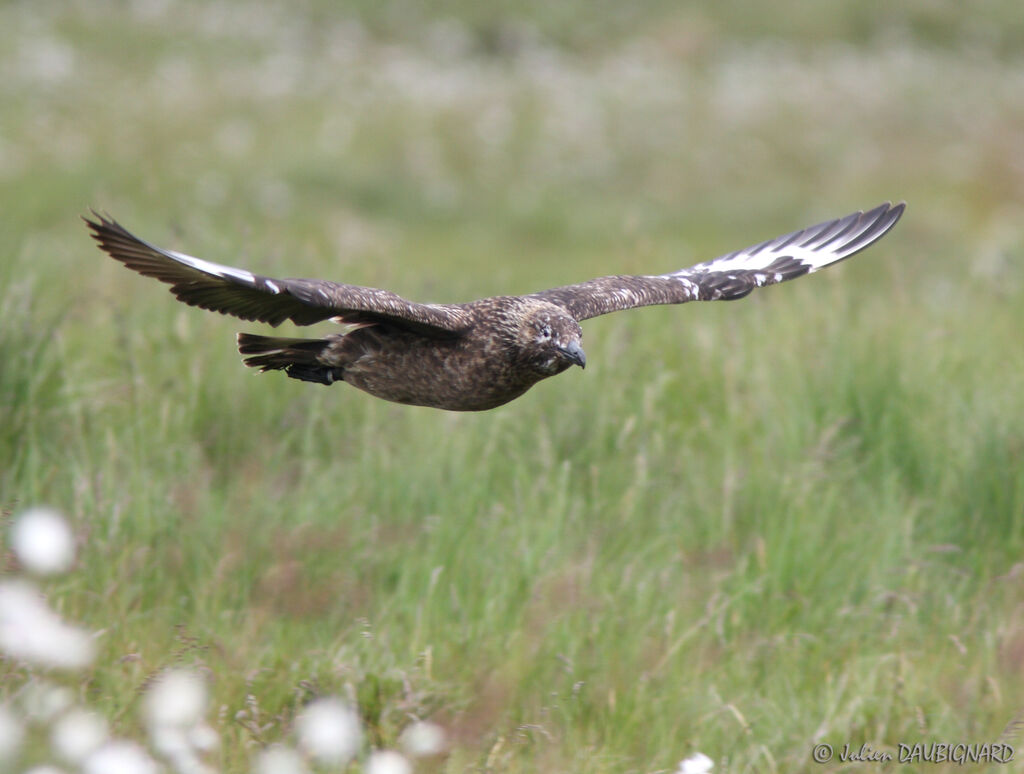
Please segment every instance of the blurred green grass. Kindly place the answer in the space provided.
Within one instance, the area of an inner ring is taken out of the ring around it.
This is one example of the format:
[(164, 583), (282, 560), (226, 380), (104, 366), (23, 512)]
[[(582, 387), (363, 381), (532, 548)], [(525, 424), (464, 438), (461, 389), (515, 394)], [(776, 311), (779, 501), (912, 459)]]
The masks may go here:
[[(732, 2), (684, 12), (671, 4), (352, 4), (129, 4), (4, 4), (0, 14), (0, 507), (49, 502), (71, 514), (83, 546), (79, 570), (50, 589), (65, 614), (101, 631), (102, 658), (77, 688), (131, 733), (141, 683), (167, 663), (199, 664), (212, 675), (225, 771), (244, 771), (253, 746), (283, 738), (300, 703), (319, 691), (356, 696), (375, 744), (392, 744), (411, 715), (437, 719), (454, 739), (442, 771), (655, 771), (701, 749), (724, 771), (810, 771), (815, 740), (892, 749), (901, 741), (992, 741), (1020, 708), (1023, 630), (1019, 605), (1024, 499), (1024, 381), (1020, 367), (1022, 218), (1020, 14), (1007, 2), (973, 13), (953, 4), (777, 4), (757, 14)], [(841, 267), (734, 304), (639, 310), (586, 323), (589, 368), (540, 385), (515, 404), (467, 417), (394, 406), (339, 387), (326, 391), (241, 367), (232, 334), (253, 326), (180, 306), (157, 284), (130, 274), (94, 250), (77, 215), (97, 206), (159, 244), (273, 274), (319, 276), (388, 287), (415, 299), (449, 301), (532, 290), (608, 273), (667, 271), (889, 197), (909, 200), (908, 216), (883, 243)], [(15, 690), (25, 674), (6, 663), (3, 690)]]

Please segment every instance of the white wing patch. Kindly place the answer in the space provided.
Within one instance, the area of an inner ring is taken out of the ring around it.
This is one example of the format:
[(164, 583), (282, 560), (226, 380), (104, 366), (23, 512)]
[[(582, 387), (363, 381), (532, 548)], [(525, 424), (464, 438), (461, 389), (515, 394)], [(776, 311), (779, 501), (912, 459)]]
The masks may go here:
[(719, 257), (715, 259), (673, 272), (656, 276), (663, 278), (681, 278), (712, 274), (755, 273), (753, 278), (758, 286), (782, 282), (787, 275), (765, 271), (781, 259), (788, 259), (808, 268), (806, 273), (811, 273), (857, 253), (884, 235), (898, 220), (904, 209), (903, 203), (893, 205), (886, 203), (866, 213), (858, 212), (842, 218), (826, 222)]
[[(160, 250), (173, 259), (207, 274), (224, 278), (234, 279), (250, 285), (255, 285), (254, 275), (245, 270), (221, 265), (174, 251), (168, 250)], [(274, 285), (273, 292), (278, 293), (279, 289)]]
[(783, 277), (779, 274), (769, 275), (763, 271), (782, 257), (789, 257), (809, 267), (808, 274), (846, 257), (844, 253), (825, 250), (821, 248), (813, 249), (791, 245), (780, 247), (774, 246), (753, 252), (742, 250), (707, 262), (666, 274), (656, 276), (682, 278), (704, 272), (757, 272), (756, 279), (758, 285), (763, 285), (770, 276), (774, 282), (779, 282)]

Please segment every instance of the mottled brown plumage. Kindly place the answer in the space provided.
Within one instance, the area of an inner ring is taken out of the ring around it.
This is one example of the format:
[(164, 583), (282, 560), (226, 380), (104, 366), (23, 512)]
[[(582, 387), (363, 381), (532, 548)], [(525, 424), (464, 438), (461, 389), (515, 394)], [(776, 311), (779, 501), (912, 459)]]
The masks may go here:
[(290, 377), (329, 385), (340, 380), (388, 401), (462, 411), (487, 410), (517, 398), (539, 381), (576, 365), (585, 366), (579, 321), (607, 313), (647, 305), (739, 299), (758, 287), (786, 281), (852, 256), (884, 235), (900, 217), (905, 206), (886, 203), (866, 213), (859, 212), (668, 274), (647, 276), (609, 276), (524, 296), (488, 298), (464, 304), (417, 304), (384, 290), (310, 279), (273, 279), (166, 250), (139, 239), (110, 218), (94, 213), (96, 220), (85, 219), (100, 247), (127, 267), (170, 284), (175, 297), (188, 304), (275, 326), (287, 320), (303, 326), (330, 319), (353, 327), (345, 332), (316, 339), (279, 338), (240, 333), (237, 343), (247, 365), (266, 370), (284, 370)]

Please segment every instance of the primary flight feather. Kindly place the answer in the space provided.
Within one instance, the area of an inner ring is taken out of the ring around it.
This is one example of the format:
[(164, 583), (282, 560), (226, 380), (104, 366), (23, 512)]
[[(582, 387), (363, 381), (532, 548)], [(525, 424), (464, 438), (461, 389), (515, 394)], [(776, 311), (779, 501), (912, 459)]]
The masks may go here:
[(302, 326), (330, 319), (351, 326), (346, 332), (315, 339), (268, 337), (240, 332), (237, 343), (247, 365), (266, 370), (284, 370), (289, 377), (329, 385), (340, 380), (385, 400), (457, 411), (486, 410), (513, 400), (541, 380), (586, 363), (579, 322), (600, 315), (641, 306), (742, 298), (758, 287), (784, 282), (848, 258), (883, 237), (899, 219), (906, 205), (885, 203), (867, 212), (858, 212), (667, 274), (610, 276), (527, 295), (491, 297), (463, 304), (418, 304), (385, 290), (312, 279), (272, 279), (161, 248), (139, 239), (111, 218), (93, 212), (95, 220), (85, 219), (101, 249), (129, 268), (169, 284), (174, 295), (187, 304), (275, 326), (287, 320)]

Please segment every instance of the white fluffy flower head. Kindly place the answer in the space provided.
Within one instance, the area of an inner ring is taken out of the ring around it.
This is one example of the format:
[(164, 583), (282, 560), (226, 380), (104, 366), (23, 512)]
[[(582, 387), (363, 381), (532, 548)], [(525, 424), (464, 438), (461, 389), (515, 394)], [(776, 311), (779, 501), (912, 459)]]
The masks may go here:
[(106, 741), (108, 736), (108, 725), (106, 720), (96, 712), (80, 709), (72, 709), (61, 717), (53, 726), (51, 732), (51, 744), (54, 751), (65, 761), (72, 764), (80, 764)]
[(24, 772), (24, 774), (67, 774), (64, 770), (54, 765), (48, 764), (41, 764), (30, 769)]
[(90, 635), (84, 631), (65, 623), (46, 603), (38, 589), (23, 581), (0, 581), (0, 650), (12, 658), (19, 659), (38, 665), (69, 669), (79, 669), (89, 665), (94, 655), (94, 644)]
[(300, 754), (291, 748), (280, 745), (273, 745), (261, 751), (256, 761), (255, 774), (308, 774), (309, 770)]
[(358, 715), (349, 705), (338, 699), (326, 698), (316, 700), (307, 705), (296, 721), (296, 729), (300, 746), (314, 758), (326, 764), (342, 765), (348, 762), (358, 751), (362, 741), (362, 730)]
[(366, 774), (412, 774), (412, 767), (407, 758), (395, 751), (387, 750), (373, 752), (368, 759), (365, 770)]
[(207, 692), (204, 680), (197, 673), (184, 669), (173, 669), (157, 678), (147, 692), (145, 702), (145, 713), (151, 729), (166, 727), (180, 729), (192, 728), (202, 721), (205, 713), (207, 701)]
[(411, 725), (404, 730), (400, 737), (400, 743), (407, 754), (414, 757), (427, 757), (437, 755), (444, 751), (445, 743), (444, 730), (435, 723), (420, 721)]
[(47, 725), (73, 705), (74, 695), (69, 688), (40, 678), (36, 678), (27, 683), (22, 692), (20, 703), (25, 718), (36, 724)]
[(15, 714), (5, 704), (0, 704), (0, 765), (14, 760), (18, 755), (24, 735), (24, 726)]
[(11, 544), (20, 563), (29, 571), (41, 575), (49, 575), (61, 573), (69, 569), (74, 559), (74, 540), (71, 530), (63, 516), (52, 508), (36, 507), (27, 510), (17, 517), (11, 532)]
[(681, 761), (677, 774), (708, 774), (713, 767), (713, 761), (706, 755), (700, 752), (698, 752), (693, 755)]
[(112, 741), (104, 744), (89, 755), (85, 761), (82, 768), (83, 774), (158, 774), (159, 770), (152, 758), (138, 745), (129, 741)]

